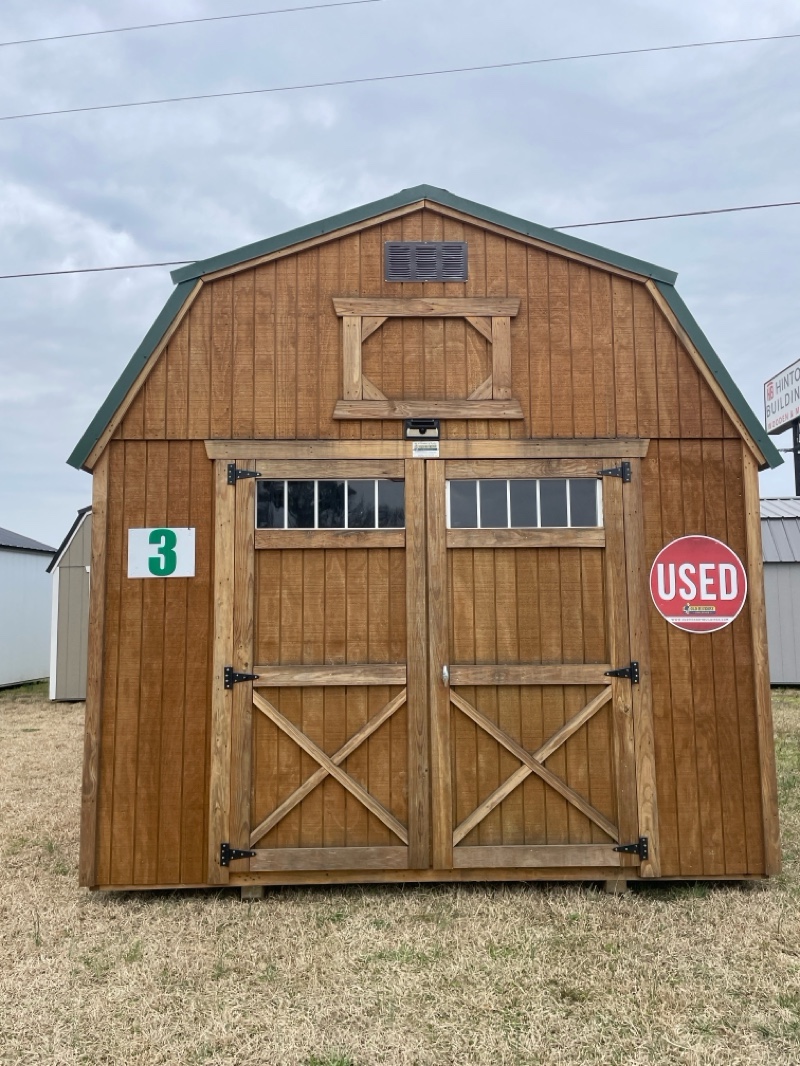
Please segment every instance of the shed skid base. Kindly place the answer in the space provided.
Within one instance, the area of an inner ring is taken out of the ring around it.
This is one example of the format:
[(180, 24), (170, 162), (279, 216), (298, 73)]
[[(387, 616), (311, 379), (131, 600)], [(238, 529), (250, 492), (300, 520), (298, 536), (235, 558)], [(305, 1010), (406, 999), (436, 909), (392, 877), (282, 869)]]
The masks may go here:
[[(478, 882), (548, 882), (565, 881), (602, 883), (604, 887), (609, 880), (607, 867), (575, 870), (555, 869), (492, 869), (436, 871), (431, 870), (394, 872), (389, 879), (384, 871), (318, 871), (283, 873), (232, 873), (227, 885), (196, 884), (120, 885), (105, 884), (94, 887), (90, 891), (119, 892), (152, 891), (184, 891), (206, 889), (217, 891), (228, 888), (265, 887), (286, 887), (320, 884), (340, 885), (351, 884), (412, 884)], [(640, 878), (633, 867), (624, 877), (628, 885), (634, 882), (656, 885), (679, 882), (693, 883), (765, 881), (769, 878), (763, 874), (720, 875), (706, 876), (670, 876), (658, 878)]]

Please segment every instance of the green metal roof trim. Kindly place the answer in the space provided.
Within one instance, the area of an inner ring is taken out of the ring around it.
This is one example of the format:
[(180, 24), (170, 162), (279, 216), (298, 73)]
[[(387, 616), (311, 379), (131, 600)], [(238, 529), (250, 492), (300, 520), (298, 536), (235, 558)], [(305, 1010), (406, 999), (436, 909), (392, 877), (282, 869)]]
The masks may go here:
[(753, 411), (681, 297), (672, 285), (656, 281), (657, 286), (695, 346), (765, 457), (767, 467), (774, 469), (783, 464), (784, 460), (759, 420)]
[(239, 264), (369, 219), (391, 210), (423, 200), (433, 201), (483, 220), (543, 241), (547, 243), (653, 279), (763, 453), (770, 468), (780, 465), (783, 459), (674, 287), (677, 274), (660, 267), (481, 205), (428, 185), (420, 185), (397, 194), (242, 248), (195, 263), (172, 272), (176, 287), (68, 460), (69, 465), (81, 469), (141, 370), (155, 350), (194, 288), (197, 279), (208, 273)]
[(635, 273), (671, 284), (676, 280), (677, 274), (659, 266), (606, 248), (457, 196), (446, 190), (427, 185), (421, 185), (328, 218), (177, 269), (170, 274), (176, 283), (192, 279), (254, 259), (354, 224), (367, 221), (375, 216), (425, 200), (431, 201), (471, 215), (477, 218), (544, 241), (552, 245), (581, 254)]
[(195, 286), (195, 282), (187, 281), (176, 286), (166, 303), (115, 384), (66, 462), (77, 470), (83, 467), (93, 448), (107, 427), (140, 372), (162, 339)]

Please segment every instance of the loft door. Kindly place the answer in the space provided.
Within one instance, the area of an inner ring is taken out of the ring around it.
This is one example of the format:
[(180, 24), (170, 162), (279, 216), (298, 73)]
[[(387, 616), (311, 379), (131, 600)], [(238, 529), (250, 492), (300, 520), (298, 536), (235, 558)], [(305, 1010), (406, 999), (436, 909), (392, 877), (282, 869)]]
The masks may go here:
[(428, 463), (428, 561), (430, 606), (433, 799), (433, 860), (435, 868), (615, 868), (641, 864), (642, 856), (614, 850), (639, 840), (631, 679), (607, 674), (631, 661), (621, 478), (598, 478), (598, 460), (456, 461)]

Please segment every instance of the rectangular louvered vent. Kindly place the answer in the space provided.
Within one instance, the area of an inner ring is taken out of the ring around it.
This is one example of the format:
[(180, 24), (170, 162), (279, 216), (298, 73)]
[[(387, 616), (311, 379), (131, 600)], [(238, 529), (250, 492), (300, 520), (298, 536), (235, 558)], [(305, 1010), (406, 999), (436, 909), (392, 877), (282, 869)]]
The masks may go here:
[(468, 259), (466, 242), (385, 242), (385, 280), (394, 282), (415, 281), (439, 281), (462, 282), (467, 280), (467, 271)]

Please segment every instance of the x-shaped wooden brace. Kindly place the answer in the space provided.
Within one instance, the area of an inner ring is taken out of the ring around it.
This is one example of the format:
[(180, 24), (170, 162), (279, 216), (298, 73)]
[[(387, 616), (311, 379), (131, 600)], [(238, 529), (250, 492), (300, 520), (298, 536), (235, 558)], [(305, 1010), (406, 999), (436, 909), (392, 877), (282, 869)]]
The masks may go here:
[(450, 691), (451, 702), (524, 764), (472, 812), (453, 832), (453, 845), (457, 844), (504, 799), (532, 773), (537, 775), (583, 813), (615, 841), (619, 841), (619, 832), (614, 824), (560, 778), (543, 765), (544, 761), (611, 699), (612, 691), (610, 685), (567, 722), (532, 755), (496, 724), (455, 691)]
[(339, 749), (333, 756), (329, 756), (257, 691), (253, 692), (253, 705), (267, 717), (316, 761), (321, 767), (300, 786), (273, 812), (254, 829), (250, 836), (251, 847), (279, 822), (319, 784), (329, 775), (340, 783), (407, 845), (409, 840), (407, 830), (390, 812), (364, 788), (341, 768), (340, 764), (401, 707), (406, 701), (408, 691), (404, 688)]

